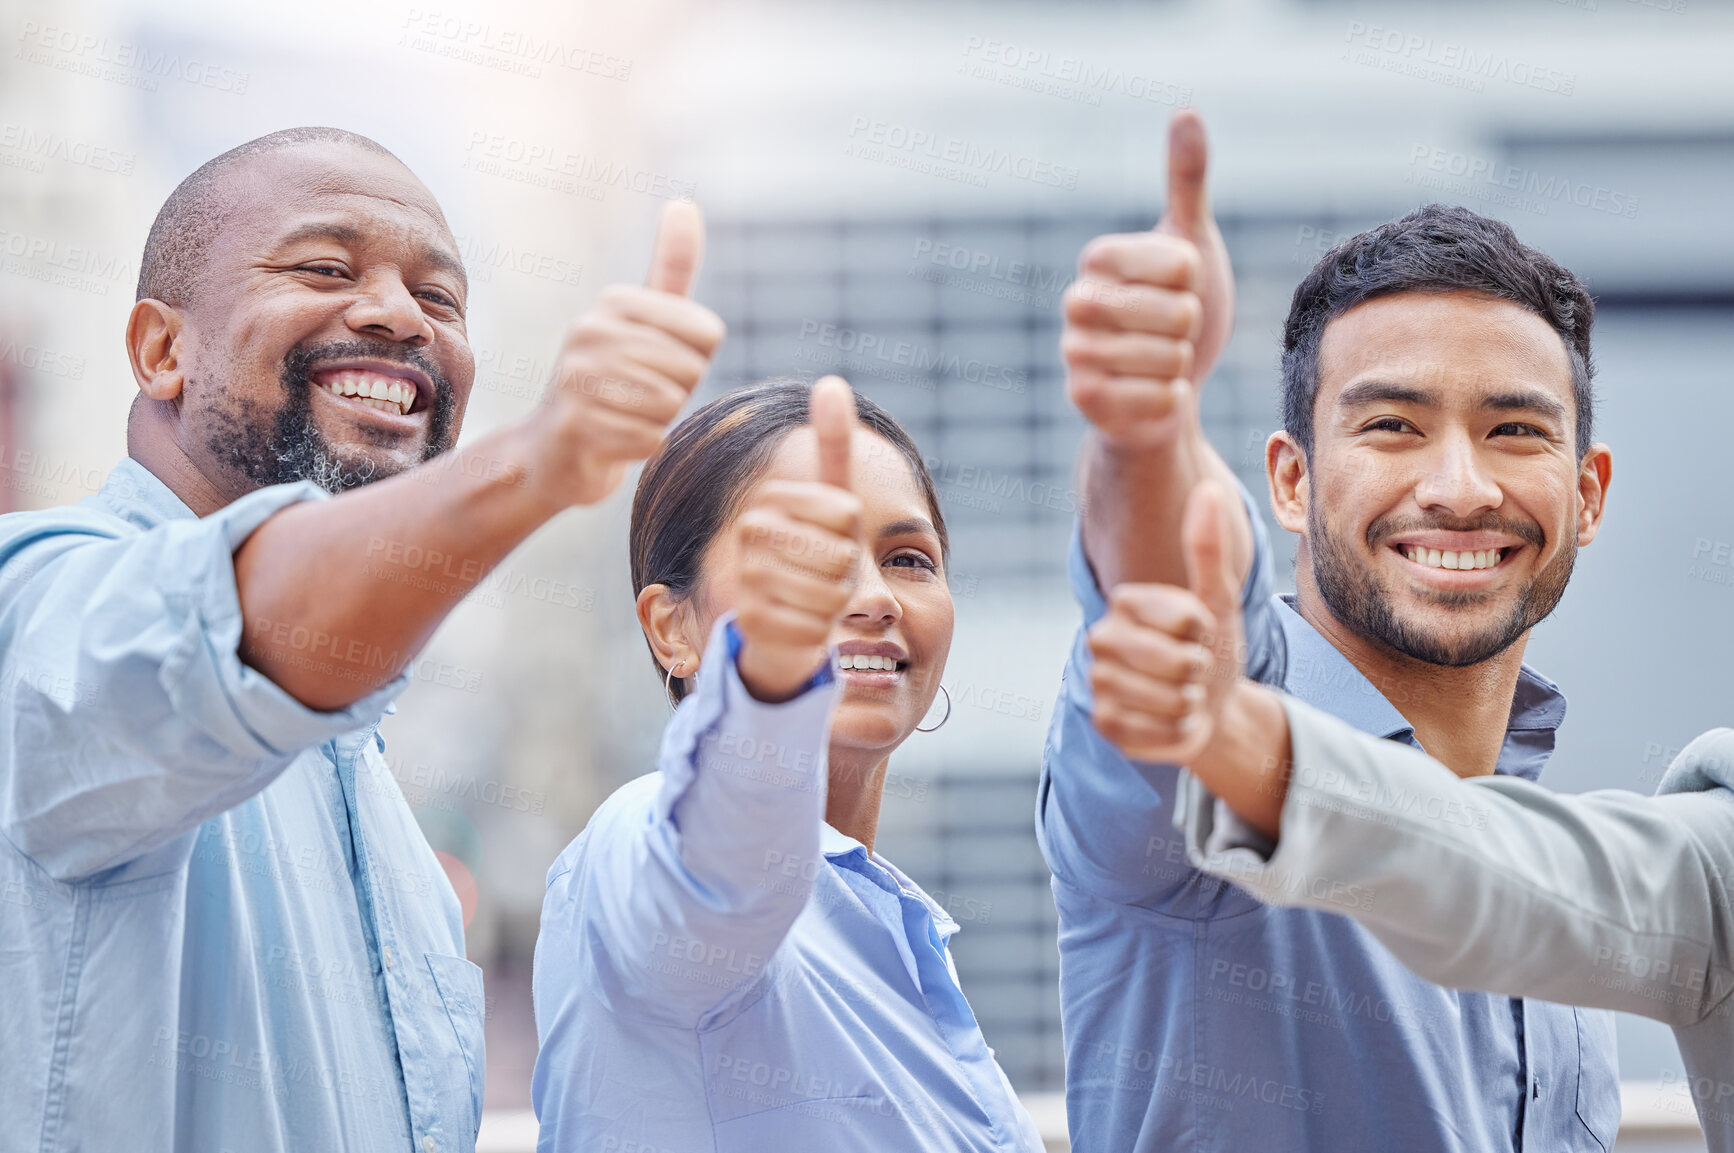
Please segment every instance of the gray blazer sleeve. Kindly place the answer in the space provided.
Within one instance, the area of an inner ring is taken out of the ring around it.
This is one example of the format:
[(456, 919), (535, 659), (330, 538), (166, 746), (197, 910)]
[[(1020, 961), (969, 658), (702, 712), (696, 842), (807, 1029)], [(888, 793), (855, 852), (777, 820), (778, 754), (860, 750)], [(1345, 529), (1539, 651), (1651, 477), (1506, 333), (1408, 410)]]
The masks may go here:
[(1286, 697), (1295, 765), (1274, 852), (1224, 819), (1227, 809), (1192, 779), (1176, 815), (1196, 864), (1270, 902), (1350, 913), (1419, 974), (1437, 983), (1635, 1013), (1679, 1026), (1696, 1023), (1727, 1004), (1734, 989), (1734, 743), (1734, 730), (1713, 730), (1683, 750), (1654, 798), (1613, 790), (1562, 796), (1523, 779), (1506, 776), (1461, 779), (1416, 748), (1370, 736), (1302, 703)]
[(1416, 748), (1367, 735), (1298, 701), (1284, 698), (1293, 741), (1294, 769), (1275, 846), (1246, 829), (1193, 778), (1185, 781), (1175, 815), (1195, 864), (1273, 904), (1311, 907), (1351, 915), (1419, 975), (1443, 985), (1636, 1013), (1674, 1026), (1713, 1150), (1734, 1150), (1734, 790), (1734, 731), (1718, 728), (1698, 738), (1678, 756), (1654, 797), (1612, 790), (1565, 796), (1508, 775), (1462, 780)]

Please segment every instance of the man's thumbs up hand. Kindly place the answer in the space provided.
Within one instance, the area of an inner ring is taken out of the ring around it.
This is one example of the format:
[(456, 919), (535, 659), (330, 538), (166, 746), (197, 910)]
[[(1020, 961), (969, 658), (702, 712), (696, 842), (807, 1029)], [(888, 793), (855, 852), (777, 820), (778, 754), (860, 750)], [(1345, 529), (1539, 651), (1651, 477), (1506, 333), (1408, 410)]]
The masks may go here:
[[(861, 551), (861, 501), (852, 490), (851, 451), (858, 418), (853, 391), (840, 377), (830, 376), (816, 383), (810, 396), (808, 420), (815, 451), (814, 481), (766, 480), (751, 494), (735, 528), (736, 612), (743, 643), (737, 666), (744, 684), (757, 700), (778, 701), (793, 697), (828, 659), (831, 632), (855, 593)], [(790, 437), (805, 436), (807, 430), (796, 430)]]
[(704, 223), (698, 207), (687, 200), (666, 204), (654, 243), (650, 269), (644, 287), (616, 285), (605, 290), (599, 303), (576, 323), (565, 338), (537, 425), (548, 449), (529, 481), (542, 488), (555, 507), (595, 503), (617, 488), (629, 466), (654, 454), (667, 430), (703, 376), (726, 330), (717, 314), (688, 298), (704, 255)]
[(1200, 256), (1200, 273), (1195, 288), (1203, 303), (1203, 321), (1194, 342), (1194, 382), (1203, 382), (1216, 364), (1231, 334), (1234, 316), (1234, 279), (1226, 248), (1210, 207), (1207, 185), (1208, 147), (1203, 120), (1194, 108), (1178, 111), (1170, 121), (1168, 157), (1168, 202), (1155, 231), (1185, 239), (1193, 245)]
[(1209, 745), (1224, 701), (1242, 672), (1242, 620), (1239, 585), (1228, 564), (1225, 546), (1228, 530), (1223, 491), (1213, 481), (1196, 485), (1184, 511), (1183, 548), (1191, 589), (1155, 584), (1120, 584), (1110, 592), (1108, 613), (1089, 630), (1092, 658), (1091, 681), (1095, 697), (1094, 720), (1099, 731), (1131, 760), (1187, 765)]
[(1062, 352), (1068, 367), (1068, 390), (1073, 402), (1110, 442), (1134, 448), (1169, 444), (1196, 415), (1195, 385), (1207, 377), (1226, 343), (1233, 321), (1233, 280), (1224, 244), (1210, 211), (1206, 187), (1207, 152), (1202, 121), (1194, 110), (1184, 108), (1170, 121), (1168, 207), (1153, 231), (1096, 237), (1080, 255), (1078, 278), (1066, 292)]

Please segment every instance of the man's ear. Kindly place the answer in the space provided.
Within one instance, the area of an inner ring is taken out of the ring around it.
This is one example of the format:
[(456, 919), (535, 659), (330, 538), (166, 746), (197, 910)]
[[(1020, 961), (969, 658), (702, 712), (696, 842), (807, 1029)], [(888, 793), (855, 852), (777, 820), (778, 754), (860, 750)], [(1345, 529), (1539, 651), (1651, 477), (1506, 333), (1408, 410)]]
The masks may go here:
[(1578, 489), (1580, 500), (1577, 541), (1579, 547), (1588, 546), (1597, 535), (1604, 514), (1608, 488), (1611, 482), (1611, 450), (1604, 444), (1596, 443), (1589, 448), (1580, 466)]
[(137, 302), (130, 313), (126, 334), (129, 361), (141, 394), (153, 400), (172, 402), (180, 397), (185, 381), (182, 338), (183, 322), (180, 312), (158, 300), (146, 299)]
[(666, 584), (650, 584), (642, 589), (636, 598), (636, 612), (645, 636), (664, 671), (674, 670), (674, 675), (683, 680), (696, 674), (702, 654), (701, 646), (692, 642), (691, 598), (678, 598)]
[(1278, 430), (1267, 439), (1265, 459), (1271, 506), (1275, 518), (1282, 527), (1291, 533), (1302, 534), (1306, 528), (1310, 487), (1307, 456), (1296, 440), (1286, 431)]

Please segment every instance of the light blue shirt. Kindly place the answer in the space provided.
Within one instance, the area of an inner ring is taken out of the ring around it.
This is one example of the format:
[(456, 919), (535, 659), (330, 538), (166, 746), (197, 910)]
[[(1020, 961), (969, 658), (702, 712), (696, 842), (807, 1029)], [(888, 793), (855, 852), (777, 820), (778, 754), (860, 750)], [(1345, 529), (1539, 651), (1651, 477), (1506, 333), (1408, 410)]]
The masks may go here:
[(740, 636), (726, 617), (713, 632), (697, 685), (666, 728), (657, 772), (634, 780), (605, 802), (550, 870), (533, 975), (540, 1050), (532, 1082), (542, 1153), (803, 1153), (1041, 1150), (1038, 1134), (989, 1050), (958, 984), (946, 942), (959, 927), (920, 887), (880, 857), (824, 823), (828, 733), (840, 687), (829, 667), (797, 698), (774, 706), (753, 700), (735, 670)]
[[(271, 513), (323, 493), (309, 483), (261, 489), (200, 520), (155, 477), (130, 458), (116, 468), (99, 494), (72, 507), (0, 517), (0, 1060), (0, 1151), (185, 1151), (191, 1153), (352, 1150), (429, 1152), (473, 1150), (480, 1110), (483, 1067), (481, 972), (465, 958), (459, 904), (383, 760), (375, 726), (402, 679), (337, 713), (312, 712), (237, 658), (242, 622), (231, 554)], [(323, 641), (307, 636), (311, 660)]]
[[(1080, 631), (1049, 732), (1036, 824), (1051, 869), (1060, 921), (1062, 1014), (1067, 1046), (1067, 1102), (1074, 1149), (1240, 1153), (1253, 1149), (1337, 1151), (1372, 1148), (1418, 1153), (1513, 1151), (1602, 1153), (1612, 1147), (1620, 1113), (1611, 1014), (1443, 988), (1416, 977), (1364, 928), (1334, 913), (1271, 906), (1191, 866), (1184, 832), (1174, 828), (1178, 769), (1128, 761), (1093, 726), (1088, 648)], [(1255, 512), (1255, 561), (1245, 594), (1250, 674), (1373, 734), (1414, 744), (1413, 730), (1398, 709), (1416, 685), (1374, 685), (1282, 599), (1270, 597), (1269, 542)], [(1520, 681), (1497, 771), (1534, 778), (1551, 752), (1565, 702), (1556, 687), (1526, 667)], [(1106, 609), (1076, 536), (1069, 565), (1087, 629)], [(1352, 909), (1369, 894), (1331, 878), (1295, 875), (1286, 882)]]

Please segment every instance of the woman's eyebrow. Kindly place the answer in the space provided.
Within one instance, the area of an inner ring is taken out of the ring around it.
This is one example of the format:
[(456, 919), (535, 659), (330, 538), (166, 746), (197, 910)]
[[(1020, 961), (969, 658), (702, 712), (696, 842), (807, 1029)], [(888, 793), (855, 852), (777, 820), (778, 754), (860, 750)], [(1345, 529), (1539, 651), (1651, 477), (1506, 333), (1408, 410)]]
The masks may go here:
[(923, 517), (912, 517), (891, 522), (880, 529), (877, 535), (883, 537), (925, 533), (931, 535), (938, 535), (931, 521)]

